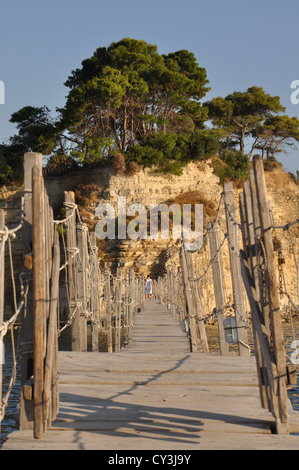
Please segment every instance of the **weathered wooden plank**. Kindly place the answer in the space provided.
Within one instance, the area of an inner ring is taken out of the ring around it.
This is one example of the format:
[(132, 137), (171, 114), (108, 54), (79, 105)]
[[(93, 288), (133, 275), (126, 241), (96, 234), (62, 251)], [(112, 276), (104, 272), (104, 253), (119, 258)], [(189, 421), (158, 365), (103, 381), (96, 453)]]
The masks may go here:
[(133, 284), (134, 280), (134, 272), (133, 268), (129, 268), (128, 272), (128, 325), (127, 329), (128, 333), (128, 340), (130, 341), (132, 338), (132, 330), (134, 311), (134, 288)]
[(221, 257), (219, 237), (219, 228), (218, 224), (208, 224), (209, 233), (209, 237), (210, 255), (212, 262), (213, 281), (215, 297), (216, 307), (216, 312), (218, 323), (218, 328), (220, 343), (221, 353), (225, 355), (229, 354), (229, 345), (225, 340), (224, 323), (223, 325), (225, 311), (224, 288), (223, 274), (223, 270), (221, 261)]
[[(133, 338), (128, 348), (112, 354), (68, 351), (60, 352), (60, 411), (50, 430), (38, 441), (32, 439), (32, 432), (13, 432), (2, 449), (16, 449), (119, 450), (250, 449), (298, 449), (298, 436), (271, 435), (271, 427), (274, 421), (272, 415), (260, 406), (256, 368), (254, 357), (225, 356), (190, 352), (186, 335), (181, 331), (178, 321), (172, 317), (171, 312), (154, 300), (145, 301), (145, 307), (142, 313), (135, 316), (132, 333)], [(144, 337), (150, 324), (151, 335), (155, 334), (157, 342), (153, 348), (145, 341), (142, 349), (142, 340), (135, 349), (134, 339)], [(176, 351), (162, 346), (166, 336), (167, 323), (173, 333), (172, 341), (178, 345)], [(178, 337), (184, 341), (178, 343)]]
[(89, 277), (90, 291), (90, 300), (89, 305), (91, 317), (91, 329), (92, 347), (92, 351), (99, 351), (99, 314), (100, 304), (99, 300), (100, 292), (100, 276), (99, 263), (98, 252), (96, 244), (96, 237), (95, 232), (89, 233), (90, 245), (90, 263), (89, 261), (90, 269)]
[[(5, 275), (5, 242), (6, 242), (4, 234), (5, 224), (5, 214), (4, 210), (0, 209), (0, 233), (0, 249), (0, 328), (2, 327), (4, 319), (4, 297)], [(2, 369), (4, 350), (4, 344), (2, 343), (3, 339), (1, 337), (0, 348), (0, 395), (2, 398)], [(0, 420), (0, 431), (1, 429), (1, 418)]]
[[(252, 189), (249, 183), (244, 183), (243, 188), (244, 192), (239, 195), (241, 223), (243, 242), (243, 248), (250, 263), (250, 273), (254, 283), (256, 300), (260, 306), (260, 300), (259, 277), (258, 271), (255, 233), (253, 209), (253, 201), (251, 189)], [(254, 342), (255, 344), (255, 353), (257, 368), (257, 372), (259, 379), (261, 406), (268, 409), (270, 411), (271, 407), (270, 404), (269, 391), (266, 385), (267, 383), (267, 375), (261, 349), (260, 343), (254, 322), (252, 322)], [(252, 182), (252, 172), (249, 176)]]
[(200, 296), (198, 291), (198, 287), (195, 281), (191, 281), (190, 279), (194, 279), (194, 269), (193, 265), (192, 252), (185, 252), (186, 261), (188, 268), (190, 286), (192, 295), (192, 299), (194, 304), (194, 311), (196, 312), (199, 332), (201, 344), (202, 352), (209, 352), (209, 349), (207, 336), (205, 326), (203, 319), (203, 308)]
[(74, 210), (75, 206), (75, 194), (71, 191), (67, 191), (64, 193), (65, 201), (65, 214), (67, 219), (68, 219), (66, 227), (67, 240), (68, 278), (69, 304), (69, 319), (71, 320), (72, 342), (72, 350), (76, 351), (80, 351), (81, 347), (80, 334), (80, 310), (77, 300), (76, 290), (77, 286), (77, 256), (75, 253), (77, 249), (76, 224), (76, 214)]
[(87, 322), (85, 316), (87, 312), (87, 289), (86, 280), (87, 258), (87, 229), (84, 225), (78, 224), (76, 227), (77, 242), (79, 253), (78, 252), (77, 271), (76, 276), (77, 280), (76, 293), (79, 306), (78, 317), (79, 326), (78, 331), (78, 343), (80, 351), (87, 351)]
[(267, 262), (267, 281), (270, 304), (271, 329), (273, 344), (273, 350), (276, 362), (279, 379), (279, 391), (278, 395), (279, 401), (279, 417), (275, 411), (277, 422), (277, 427), (280, 427), (281, 432), (287, 432), (288, 415), (287, 402), (286, 379), (287, 375), (285, 353), (282, 330), (280, 304), (278, 292), (276, 271), (273, 246), (272, 233), (272, 225), (269, 211), (266, 185), (263, 164), (262, 156), (255, 155), (253, 159), (253, 164), (259, 208), (263, 240)]
[(51, 291), (50, 304), (49, 319), (47, 341), (47, 347), (45, 361), (44, 384), (44, 393), (43, 397), (45, 409), (44, 414), (47, 425), (50, 426), (52, 419), (56, 415), (56, 409), (54, 413), (56, 399), (55, 394), (51, 392), (56, 388), (55, 379), (57, 372), (55, 369), (55, 360), (57, 345), (56, 339), (57, 331), (58, 309), (59, 285), (60, 250), (59, 245), (58, 232), (55, 232), (54, 239), (51, 285)]
[(230, 266), (234, 303), (236, 312), (235, 314), (236, 318), (238, 339), (239, 354), (247, 356), (250, 354), (250, 348), (248, 347), (247, 320), (245, 310), (241, 272), (241, 266), (239, 256), (239, 233), (237, 229), (236, 218), (236, 214), (233, 191), (233, 185), (230, 181), (229, 183), (224, 183), (224, 197), (226, 209), (226, 218), (227, 224)]
[(106, 318), (107, 340), (107, 349), (109, 353), (113, 352), (112, 334), (111, 313), (111, 301), (110, 280), (110, 273), (109, 269), (105, 266), (104, 277), (104, 281), (105, 283), (104, 288), (105, 304)]
[(188, 265), (187, 263), (185, 250), (181, 247), (180, 254), (180, 265), (182, 273), (183, 289), (184, 289), (186, 310), (188, 322), (190, 333), (189, 338), (191, 351), (194, 352), (198, 351), (197, 332), (195, 305), (193, 301), (190, 282), (189, 279)]
[(33, 296), (32, 255), (32, 173), (33, 167), (37, 165), (42, 172), (42, 155), (38, 153), (29, 152), (24, 155), (24, 216), (22, 232), (24, 259), (24, 276), (27, 280), (28, 286), (28, 291), (26, 305), (22, 320), (22, 329), (20, 345), (21, 353), (21, 374), (20, 381), (21, 385), (20, 404), (20, 429), (24, 430), (33, 428), (34, 411), (33, 406), (33, 400), (25, 400), (23, 393), (23, 386), (33, 374), (33, 345), (34, 341), (33, 334)]
[(32, 225), (33, 231), (33, 271), (34, 301), (33, 305), (34, 311), (34, 436), (38, 439), (42, 437), (44, 430), (43, 403), (44, 375), (44, 283), (44, 225), (43, 221), (44, 213), (44, 194), (42, 186), (42, 174), (39, 167), (34, 166), (32, 175), (33, 187), (33, 191), (32, 195), (33, 201), (33, 221)]
[(120, 344), (121, 312), (121, 295), (122, 281), (122, 277), (121, 268), (119, 267), (117, 268), (116, 277), (116, 297), (115, 301), (116, 301), (115, 311), (116, 315), (115, 324), (115, 351), (120, 351)]
[(61, 434), (59, 430), (52, 429), (45, 437), (42, 441), (34, 442), (33, 446), (28, 432), (23, 432), (24, 440), (11, 440), (7, 442), (3, 449), (6, 450), (26, 450), (30, 449), (35, 450), (100, 450), (111, 451), (111, 456), (115, 456), (115, 450), (130, 450), (135, 451), (152, 450), (157, 451), (172, 450), (174, 451), (181, 450), (292, 450), (297, 449), (298, 440), (298, 436), (283, 436), (258, 433), (245, 434), (236, 432), (232, 432), (224, 434), (219, 430), (215, 432), (204, 431), (204, 426), (199, 427), (196, 435), (186, 432), (182, 435), (177, 432), (170, 433), (166, 426), (146, 433), (140, 429), (136, 432), (130, 429), (125, 432), (122, 429), (102, 432), (70, 431), (64, 431), (64, 440), (58, 440), (57, 437)]

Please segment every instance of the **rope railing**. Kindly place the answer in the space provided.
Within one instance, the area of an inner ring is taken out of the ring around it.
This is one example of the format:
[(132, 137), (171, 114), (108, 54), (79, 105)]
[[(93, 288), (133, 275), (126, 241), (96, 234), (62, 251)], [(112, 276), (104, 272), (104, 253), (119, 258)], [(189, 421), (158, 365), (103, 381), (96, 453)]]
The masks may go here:
[[(53, 220), (57, 230), (60, 226), (63, 229), (59, 230), (64, 257), (64, 263), (60, 266), (59, 271), (65, 271), (65, 279), (67, 303), (68, 310), (70, 313), (66, 323), (59, 330), (59, 336), (68, 327), (72, 325), (75, 320), (78, 313), (81, 317), (81, 324), (83, 319), (92, 323), (93, 336), (96, 336), (101, 331), (111, 337), (111, 331), (122, 329), (130, 330), (133, 325), (133, 321), (130, 315), (130, 322), (125, 310), (128, 307), (135, 311), (142, 302), (141, 295), (139, 291), (139, 301), (132, 297), (127, 303), (125, 300), (125, 293), (121, 292), (118, 299), (119, 293), (114, 293), (118, 289), (131, 289), (131, 284), (135, 282), (133, 276), (130, 284), (123, 279), (123, 275), (120, 271), (114, 276), (106, 265), (101, 272), (95, 239), (95, 234), (90, 232), (82, 221), (77, 204), (74, 202), (64, 201), (64, 207), (70, 210), (68, 216), (60, 220)], [(77, 231), (80, 230), (84, 232), (86, 237), (85, 242), (85, 251), (76, 246), (69, 246), (67, 239), (67, 231), (70, 230), (70, 226), (75, 226)], [(83, 274), (86, 278), (85, 283), (81, 280), (83, 287), (83, 296), (85, 300), (79, 302), (78, 295), (78, 273), (74, 276), (72, 264), (76, 265), (76, 270), (82, 270)], [(79, 350), (86, 350), (86, 340), (83, 339), (84, 344), (79, 345)], [(109, 282), (109, 297), (105, 294), (106, 290), (105, 287)], [(112, 289), (113, 283), (122, 285), (116, 289)], [(104, 279), (104, 271), (106, 270), (108, 274), (108, 278)], [(91, 339), (93, 344), (98, 343), (95, 337)], [(114, 347), (119, 350), (121, 344), (118, 344)], [(73, 292), (74, 296), (71, 302), (71, 292)], [(117, 318), (116, 324), (113, 320), (113, 317)], [(111, 343), (111, 338), (106, 341)], [(117, 320), (120, 316), (121, 321)]]
[[(14, 328), (21, 315), (26, 309), (26, 304), (28, 292), (28, 284), (25, 273), (21, 272), (19, 276), (20, 285), (19, 292), (17, 292), (15, 277), (16, 276), (13, 259), (12, 241), (16, 238), (16, 233), (23, 227), (23, 220), (15, 227), (11, 229), (5, 225), (5, 214), (3, 210), (0, 210), (0, 300), (0, 380), (0, 394), (1, 398), (0, 405), (0, 426), (5, 414), (9, 399), (12, 391), (16, 383), (16, 370), (19, 359), (18, 352), (15, 347)], [(12, 360), (11, 371), (5, 370), (6, 374), (11, 377), (5, 381), (8, 381), (7, 389), (3, 391), (3, 385), (2, 368), (5, 364), (5, 354), (4, 337), (10, 332), (11, 338)], [(12, 286), (13, 306), (13, 312), (8, 319), (4, 317), (5, 307), (5, 274), (8, 270)], [(8, 259), (9, 270), (5, 269), (6, 251)], [(21, 204), (23, 205), (23, 200)]]
[[(188, 282), (192, 282), (197, 284), (197, 291), (201, 290), (201, 284), (208, 275), (208, 274), (216, 260), (221, 254), (226, 245), (225, 243), (227, 240), (228, 245), (234, 252), (237, 258), (240, 260), (239, 248), (234, 245), (235, 242), (227, 231), (223, 236), (221, 243), (219, 243), (215, 252), (205, 263), (203, 272), (198, 276), (195, 277), (188, 274)], [(222, 192), (219, 201), (215, 219), (210, 223), (203, 237), (204, 241), (212, 233), (214, 229), (218, 227), (217, 222), (223, 202), (223, 207), (228, 219), (231, 220), (233, 225), (238, 227), (241, 234), (242, 224), (237, 221), (225, 200), (225, 192)], [(229, 309), (233, 309), (236, 315), (238, 315), (248, 330), (252, 331), (252, 327), (248, 319), (248, 312), (244, 314), (244, 309), (241, 313), (234, 302), (218, 308), (218, 312), (223, 312)], [(261, 255), (263, 260), (258, 262), (258, 266), (261, 273), (266, 271), (267, 263), (267, 258), (262, 237), (256, 237), (255, 239), (260, 259)], [(298, 311), (298, 307), (289, 293), (278, 285), (281, 294), (286, 295), (295, 310)], [(287, 230), (298, 222), (298, 220), (281, 226), (272, 226), (273, 230), (279, 228)], [(205, 322), (216, 316), (217, 309), (215, 308), (212, 313), (206, 314), (201, 319)], [(182, 273), (179, 273), (174, 275), (176, 279)], [(200, 250), (196, 250), (195, 255), (200, 252)], [(249, 349), (247, 342), (245, 347)], [(183, 241), (181, 245), (183, 248)], [(161, 286), (158, 283), (157, 286)]]
[[(13, 346), (13, 364), (7, 392), (3, 393), (0, 411), (0, 422), (4, 416), (10, 393), (15, 383), (17, 360), (18, 356), (21, 368), (20, 429), (33, 429), (34, 437), (40, 438), (57, 415), (58, 407), (58, 342), (66, 329), (70, 327), (72, 338), (71, 350), (85, 351), (89, 350), (94, 351), (105, 350), (105, 341), (107, 351), (112, 352), (120, 350), (122, 344), (129, 344), (135, 313), (143, 306), (144, 294), (144, 280), (136, 276), (132, 268), (117, 268), (115, 275), (105, 263), (101, 268), (95, 234), (83, 223), (73, 192), (66, 192), (64, 204), (65, 216), (59, 220), (54, 217), (45, 188), (42, 173), (42, 158), (40, 154), (29, 153), (25, 155), (24, 166), (24, 190), (22, 194), (20, 223), (14, 228), (8, 228), (4, 222), (4, 211), (0, 212), (0, 262), (3, 267), (6, 251), (10, 264), (14, 309), (11, 319), (4, 319), (4, 268), (0, 270), (0, 346), (4, 337), (13, 328), (17, 321), (20, 326), (19, 350)], [(17, 294), (14, 276), (11, 242), (22, 230), (24, 261), (24, 267), (20, 277), (20, 288)], [(91, 328), (91, 345), (87, 345), (87, 328)], [(107, 337), (99, 345), (99, 333), (103, 333)], [(67, 315), (62, 311), (65, 303)]]
[[(299, 219), (280, 225), (273, 223), (273, 214), (270, 213), (261, 157), (255, 157), (249, 181), (245, 183), (239, 197), (240, 223), (237, 218), (232, 184), (224, 184), (224, 190), (221, 195), (215, 218), (209, 225), (203, 237), (203, 243), (201, 248), (192, 252), (186, 251), (183, 241), (181, 245), (179, 265), (168, 266), (166, 275), (156, 281), (157, 298), (168, 307), (181, 322), (190, 344), (190, 351), (208, 351), (209, 346), (204, 325), (211, 320), (217, 318), (221, 354), (231, 354), (231, 348), (228, 343), (238, 345), (238, 355), (249, 355), (252, 348), (248, 340), (248, 332), (253, 338), (254, 353), (256, 357), (262, 407), (268, 407), (275, 419), (277, 433), (285, 433), (288, 429), (286, 382), (293, 383), (295, 370), (299, 362), (299, 343), (294, 334), (292, 346), (295, 351), (289, 357), (282, 345), (281, 306), (280, 301), (284, 295), (294, 311), (298, 313), (299, 307), (286, 283), (281, 245), (277, 239), (276, 230), (287, 232), (298, 223)], [(204, 312), (203, 301), (204, 286), (209, 291), (208, 277), (212, 267), (212, 285), (214, 289), (214, 309), (207, 292), (209, 312)], [(224, 248), (229, 269), (231, 290), (229, 296), (234, 302), (228, 301), (227, 282), (223, 272), (222, 259)], [(297, 275), (293, 279), (295, 285), (297, 277), (297, 291), (299, 299), (299, 264), (292, 239), (292, 248)], [(218, 221), (223, 207), (226, 225), (223, 238), (219, 241), (220, 227)], [(202, 259), (203, 245), (206, 251), (211, 247), (208, 256)], [(201, 255), (201, 270), (195, 270)], [(265, 325), (272, 325), (270, 330), (265, 329)], [(291, 360), (292, 365), (288, 364), (286, 360)]]
[(271, 228), (276, 229), (282, 229), (284, 231), (289, 230), (290, 227), (299, 223), (299, 219), (298, 217), (295, 221), (288, 223), (284, 225), (281, 225), (277, 226), (275, 225)]

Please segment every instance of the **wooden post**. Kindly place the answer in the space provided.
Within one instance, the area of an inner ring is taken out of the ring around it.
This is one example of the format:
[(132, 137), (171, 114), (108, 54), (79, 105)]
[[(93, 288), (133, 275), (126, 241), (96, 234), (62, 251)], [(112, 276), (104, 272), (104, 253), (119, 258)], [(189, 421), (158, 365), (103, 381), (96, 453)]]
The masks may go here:
[[(240, 205), (241, 225), (244, 251), (250, 263), (250, 270), (251, 276), (254, 281), (254, 285), (256, 294), (256, 301), (260, 304), (260, 298), (259, 283), (256, 250), (255, 230), (253, 217), (251, 192), (249, 183), (244, 183), (243, 188), (244, 193), (240, 193), (239, 200)], [(253, 335), (255, 347), (255, 354), (259, 384), (261, 406), (270, 410), (271, 407), (268, 394), (267, 379), (267, 373), (266, 371), (259, 338), (255, 326), (254, 320), (252, 323)]]
[(168, 299), (168, 305), (170, 312), (171, 313), (172, 313), (173, 299), (172, 300), (173, 296), (172, 283), (172, 277), (171, 268), (170, 265), (167, 273), (168, 287), (167, 285)]
[[(272, 342), (270, 324), (270, 303), (268, 298), (269, 294), (266, 285), (266, 273), (262, 273), (261, 266), (258, 266), (258, 250), (262, 248), (258, 246), (260, 243), (262, 232), (259, 210), (259, 204), (257, 194), (254, 171), (252, 167), (249, 172), (250, 190), (250, 195), (251, 199), (253, 231), (252, 235), (254, 239), (251, 244), (253, 247), (251, 253), (250, 252), (252, 274), (262, 317), (262, 320), (265, 326), (270, 343)], [(268, 391), (268, 387), (266, 387), (268, 405), (268, 409), (271, 410), (271, 405)], [(266, 403), (266, 398), (260, 399)], [(246, 192), (247, 188), (245, 184), (244, 192)], [(267, 384), (267, 378), (263, 381)], [(251, 232), (249, 232), (249, 237), (251, 236)], [(260, 253), (260, 257), (262, 258), (262, 253)], [(265, 259), (263, 263), (267, 263)], [(249, 199), (249, 195), (246, 199)]]
[(76, 215), (74, 211), (75, 199), (74, 191), (69, 191), (64, 193), (65, 195), (65, 208), (66, 218), (69, 218), (66, 229), (67, 237), (67, 245), (68, 265), (69, 299), (70, 304), (69, 307), (69, 317), (72, 319), (71, 324), (72, 346), (72, 351), (80, 351), (81, 344), (80, 343), (80, 309), (77, 303), (76, 297), (77, 281), (77, 268), (76, 270), (77, 255), (75, 255), (75, 250), (77, 249), (76, 232)]
[(172, 298), (171, 279), (171, 267), (169, 266), (167, 266), (166, 271), (166, 281), (167, 299), (167, 307), (171, 312), (172, 306)]
[(175, 267), (174, 266), (172, 271), (173, 283), (173, 287), (174, 305), (174, 315), (176, 319), (177, 317), (177, 308), (179, 307), (178, 300), (178, 279), (177, 268)]
[[(162, 283), (162, 279), (159, 275), (158, 280), (158, 291), (159, 299), (161, 306), (163, 303), (163, 298)], [(143, 289), (144, 291), (144, 288)]]
[(34, 291), (34, 384), (34, 437), (40, 439), (43, 435), (44, 429), (43, 406), (44, 370), (44, 290), (43, 249), (44, 226), (43, 225), (43, 200), (42, 173), (36, 165), (33, 169), (33, 223), (33, 269)]
[(281, 323), (281, 315), (276, 272), (271, 229), (272, 227), (270, 214), (268, 205), (268, 201), (262, 157), (256, 155), (253, 159), (253, 164), (257, 193), (262, 231), (263, 242), (267, 259), (267, 274), (270, 305), (270, 313), (272, 330), (273, 346), (273, 351), (276, 362), (279, 380), (279, 393), (280, 421), (276, 419), (277, 433), (288, 433), (288, 403), (286, 383), (287, 377), (287, 372), (282, 328)]
[(57, 332), (58, 310), (59, 286), (59, 277), (60, 255), (58, 232), (56, 230), (54, 235), (53, 258), (51, 280), (51, 287), (50, 308), (47, 341), (47, 349), (45, 361), (44, 397), (44, 402), (45, 408), (44, 415), (47, 426), (50, 426), (51, 422), (55, 417), (58, 410), (56, 405), (58, 392), (58, 377), (57, 362), (56, 358), (58, 346), (57, 343)]
[(134, 303), (134, 273), (133, 268), (129, 268), (129, 287), (128, 308), (128, 340), (130, 341), (132, 338), (132, 328), (133, 324), (134, 308), (135, 308)]
[[(253, 219), (255, 243), (254, 252), (256, 259), (259, 257), (262, 260), (265, 254), (262, 246), (262, 230), (259, 207), (254, 170), (253, 167), (250, 171), (250, 187), (252, 206)], [(255, 278), (256, 289), (258, 290), (258, 297), (260, 301), (260, 306), (263, 317), (263, 321), (265, 325), (269, 339), (271, 337), (270, 316), (270, 308), (269, 293), (267, 287), (267, 274), (265, 269), (261, 266), (253, 267), (254, 273), (256, 268), (257, 274)], [(266, 266), (267, 261), (265, 258), (263, 261), (264, 266)]]
[[(244, 252), (244, 255), (241, 251), (241, 257), (243, 261), (241, 266), (242, 270), (242, 275), (244, 283), (251, 309), (253, 323), (258, 336), (264, 361), (267, 367), (267, 378), (273, 397), (277, 394), (278, 387), (277, 380), (278, 378), (277, 369), (271, 349), (270, 342), (265, 326), (262, 320), (262, 315), (256, 294), (253, 281), (250, 275), (250, 268)], [(271, 411), (277, 416), (277, 412), (276, 399), (272, 403)]]
[[(5, 238), (4, 234), (5, 226), (5, 211), (0, 208), (0, 330), (2, 326), (4, 319), (4, 296), (5, 274)], [(0, 335), (0, 397), (2, 397), (2, 368), (4, 356), (4, 345), (3, 340)], [(0, 433), (1, 431), (1, 417), (0, 419)]]
[(167, 294), (168, 304), (168, 308), (170, 311), (171, 314), (172, 312), (172, 295), (173, 295), (171, 282), (171, 267), (169, 266), (167, 266)]
[[(201, 341), (202, 351), (206, 353), (209, 352), (209, 348), (208, 343), (204, 322), (202, 319), (203, 317), (203, 312), (201, 300), (195, 281), (190, 281), (189, 279), (190, 285), (192, 298), (194, 305), (194, 310), (196, 313), (198, 321), (199, 332)], [(192, 253), (187, 251), (185, 254), (188, 268), (189, 278), (194, 280), (194, 270), (192, 258)]]
[(180, 254), (180, 261), (182, 273), (183, 285), (186, 298), (186, 309), (189, 322), (190, 334), (189, 341), (190, 339), (190, 345), (191, 353), (198, 350), (195, 316), (196, 315), (194, 305), (192, 299), (191, 288), (189, 278), (188, 268), (185, 255), (185, 250), (181, 247)]
[[(124, 279), (125, 285), (124, 304), (124, 341), (126, 345), (128, 341), (128, 323), (129, 299), (129, 271), (127, 267), (125, 275), (125, 281)], [(144, 291), (144, 286), (143, 289)]]
[(24, 394), (24, 388), (27, 381), (33, 378), (34, 371), (33, 348), (34, 336), (33, 297), (32, 246), (33, 241), (32, 236), (32, 170), (36, 164), (42, 173), (42, 154), (29, 152), (24, 154), (24, 210), (22, 234), (23, 243), (24, 263), (23, 269), (25, 282), (28, 282), (28, 289), (26, 307), (23, 314), (21, 339), (20, 343), (21, 355), (20, 398), (20, 430), (24, 430), (33, 429), (34, 415), (34, 405), (33, 398), (27, 399)]
[(107, 340), (107, 351), (110, 353), (114, 352), (113, 351), (112, 328), (111, 321), (111, 299), (110, 278), (110, 274), (109, 270), (106, 266), (105, 268), (104, 274), (105, 286), (105, 298), (106, 314), (106, 318)]
[[(59, 269), (61, 261), (59, 239), (59, 237), (54, 225), (53, 223), (52, 227), (53, 233), (53, 253), (52, 272), (57, 274), (52, 275), (51, 282), (51, 299), (50, 310), (56, 308), (56, 313), (55, 317), (56, 321), (55, 327), (54, 346), (54, 354), (52, 368), (52, 401), (51, 405), (52, 421), (56, 418), (59, 410), (59, 382), (58, 384), (59, 376), (58, 351), (58, 336), (59, 314), (59, 277), (60, 273)], [(57, 289), (57, 306), (55, 307), (55, 293), (55, 289)], [(56, 272), (55, 261), (59, 257), (58, 269)], [(51, 207), (51, 220), (54, 221), (53, 210)]]
[(167, 309), (168, 309), (168, 270), (166, 266), (166, 271), (165, 275), (163, 279), (164, 297), (164, 304)]
[(221, 354), (224, 355), (229, 355), (229, 346), (225, 339), (224, 324), (223, 325), (224, 317), (225, 302), (224, 295), (224, 288), (223, 273), (220, 254), (219, 235), (219, 228), (217, 224), (211, 225), (213, 224), (209, 224), (208, 227), (209, 239), (210, 251), (210, 255), (211, 259), (213, 259), (212, 263), (213, 279), (215, 298), (216, 306), (216, 311), (218, 323), (218, 328), (220, 344)]
[(236, 311), (236, 320), (238, 336), (239, 356), (247, 356), (250, 354), (250, 350), (248, 346), (248, 339), (247, 328), (243, 290), (241, 271), (241, 266), (239, 254), (239, 240), (236, 222), (236, 213), (234, 200), (233, 187), (232, 183), (224, 183), (224, 197), (226, 208), (226, 216), (229, 246), (229, 250), (231, 273), (234, 302)]
[(98, 255), (96, 243), (96, 239), (95, 232), (91, 232), (90, 235), (91, 252), (90, 255), (90, 300), (91, 322), (91, 333), (92, 351), (99, 351), (99, 333), (98, 329), (99, 317), (99, 297), (98, 292), (100, 287), (99, 283), (100, 277), (98, 262)]
[(120, 351), (120, 344), (121, 322), (121, 301), (122, 291), (121, 293), (122, 287), (122, 277), (121, 268), (117, 266), (116, 277), (116, 300), (115, 298), (116, 303), (115, 312), (115, 351), (118, 352)]
[(87, 312), (87, 278), (86, 273), (88, 260), (87, 259), (88, 254), (87, 247), (87, 226), (77, 225), (76, 229), (77, 233), (77, 240), (79, 252), (78, 260), (76, 264), (77, 266), (77, 299), (79, 303), (78, 320), (79, 326), (77, 334), (78, 334), (78, 338), (77, 338), (79, 345), (78, 344), (79, 351), (87, 351), (87, 322), (85, 316)]
[[(49, 199), (46, 190), (44, 186), (44, 182), (43, 177), (41, 177), (42, 181), (43, 201), (43, 225), (44, 229), (43, 238), (43, 259), (44, 281), (44, 325), (45, 337), (46, 339), (47, 324), (49, 316), (50, 310), (50, 283), (52, 264), (52, 251), (53, 243), (51, 231), (51, 226), (52, 220), (50, 220), (50, 214)], [(46, 348), (46, 341), (43, 347)], [(46, 351), (44, 351), (45, 356)]]
[(162, 277), (160, 277), (160, 301), (162, 306), (164, 303), (165, 294), (164, 291), (164, 278)]
[(141, 283), (140, 287), (141, 293), (141, 309), (144, 309), (145, 297), (145, 291), (144, 287), (145, 283), (145, 280), (144, 276), (141, 276)]
[(183, 281), (182, 276), (182, 271), (180, 266), (178, 269), (178, 274), (179, 294), (179, 299), (180, 317), (180, 321), (182, 321), (186, 316), (187, 315), (186, 310), (186, 305), (184, 291)]
[[(144, 307), (144, 301), (145, 293), (144, 289), (145, 281), (144, 276), (141, 276), (139, 279), (139, 288), (140, 306), (139, 304), (141, 311)], [(158, 294), (158, 290), (156, 293), (154, 290), (154, 294), (156, 295)], [(157, 283), (156, 281), (156, 285), (157, 287)]]

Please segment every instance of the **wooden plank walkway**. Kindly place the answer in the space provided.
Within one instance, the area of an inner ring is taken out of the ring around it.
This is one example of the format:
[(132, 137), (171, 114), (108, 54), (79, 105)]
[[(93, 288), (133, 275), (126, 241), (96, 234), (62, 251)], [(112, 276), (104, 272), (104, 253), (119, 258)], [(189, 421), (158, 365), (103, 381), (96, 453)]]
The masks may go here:
[[(135, 317), (132, 341), (128, 348), (117, 353), (94, 353), (60, 352), (60, 409), (57, 419), (41, 440), (34, 440), (32, 431), (14, 431), (3, 446), (3, 450), (157, 450), (191, 450), (254, 449), (299, 449), (299, 435), (273, 435), (270, 429), (273, 419), (271, 414), (261, 408), (257, 383), (255, 359), (251, 357), (221, 356), (212, 354), (190, 353), (185, 333), (181, 331), (179, 322), (171, 316), (169, 311), (154, 300), (146, 301), (144, 311)], [(298, 413), (294, 412), (290, 404), (291, 431), (299, 432)]]

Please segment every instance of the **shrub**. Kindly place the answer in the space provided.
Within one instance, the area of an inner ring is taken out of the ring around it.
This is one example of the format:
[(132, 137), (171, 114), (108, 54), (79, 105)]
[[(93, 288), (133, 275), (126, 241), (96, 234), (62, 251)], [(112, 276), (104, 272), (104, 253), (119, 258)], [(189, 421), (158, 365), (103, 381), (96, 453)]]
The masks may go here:
[(234, 150), (230, 150), (224, 149), (219, 158), (213, 160), (214, 168), (214, 172), (220, 179), (220, 183), (222, 184), (226, 181), (231, 180), (235, 182), (242, 180), (244, 181), (248, 179), (249, 175), (249, 160), (248, 156), (244, 154), (240, 151)]
[(267, 171), (273, 171), (273, 170), (278, 168), (282, 168), (282, 164), (276, 160), (277, 159), (273, 156), (268, 156), (267, 158), (263, 160), (264, 166), (264, 170)]
[(120, 152), (117, 152), (113, 155), (112, 160), (112, 165), (114, 169), (116, 174), (121, 174), (125, 173), (126, 167), (126, 162), (124, 154)]
[(78, 167), (78, 163), (70, 156), (61, 153), (57, 153), (57, 154), (52, 155), (47, 162), (46, 169), (46, 173), (49, 174), (62, 173), (68, 170)]
[(87, 206), (91, 204), (91, 202), (97, 199), (99, 194), (100, 188), (93, 182), (89, 182), (91, 183), (83, 183), (78, 185), (74, 190), (76, 203), (80, 206)]
[(16, 183), (17, 185), (21, 185), (23, 182), (23, 167), (24, 153), (22, 153), (19, 147), (15, 146), (15, 147), (7, 145), (1, 144), (0, 147), (0, 184)]
[(195, 212), (194, 208), (196, 204), (202, 204), (203, 206), (204, 226), (206, 226), (207, 222), (213, 220), (216, 215), (216, 205), (213, 201), (209, 200), (203, 196), (201, 192), (196, 190), (192, 190), (181, 194), (172, 199), (169, 200), (165, 203), (170, 204), (179, 204), (183, 211), (183, 204), (191, 204), (191, 226), (194, 230), (194, 222)]
[(6, 184), (10, 183), (13, 179), (13, 172), (10, 166), (4, 162), (0, 163), (0, 184)]
[(169, 132), (165, 133), (161, 132), (149, 136), (137, 145), (128, 147), (126, 157), (129, 162), (134, 161), (140, 165), (148, 167), (156, 166), (161, 172), (179, 175), (183, 173), (183, 169), (190, 161), (208, 159), (218, 151), (218, 140), (216, 135), (211, 131), (196, 129), (189, 131), (183, 131), (176, 134)]
[(132, 161), (133, 162), (128, 162), (126, 173), (129, 175), (133, 175), (137, 173), (140, 167), (139, 166), (136, 162)]

